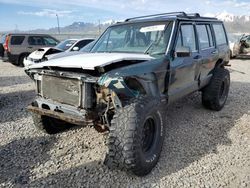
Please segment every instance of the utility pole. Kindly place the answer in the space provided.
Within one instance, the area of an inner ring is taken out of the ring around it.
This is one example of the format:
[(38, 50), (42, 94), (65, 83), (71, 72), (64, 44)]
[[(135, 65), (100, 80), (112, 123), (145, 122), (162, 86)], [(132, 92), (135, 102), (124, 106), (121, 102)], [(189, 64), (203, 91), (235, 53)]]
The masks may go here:
[(18, 32), (18, 26), (19, 25), (15, 24), (15, 32)]
[(98, 23), (99, 35), (101, 34), (101, 29), (100, 20), (99, 18)]
[(56, 14), (57, 19), (58, 31), (59, 35), (60, 34), (60, 30), (59, 19), (58, 14)]

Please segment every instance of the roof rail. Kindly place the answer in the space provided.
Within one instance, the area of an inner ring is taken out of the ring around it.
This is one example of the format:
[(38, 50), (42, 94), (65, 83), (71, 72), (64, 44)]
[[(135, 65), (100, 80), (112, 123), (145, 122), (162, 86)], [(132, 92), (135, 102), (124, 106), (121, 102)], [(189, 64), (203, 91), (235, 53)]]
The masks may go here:
[(188, 15), (184, 12), (168, 12), (170, 13), (165, 13), (150, 15), (137, 17), (129, 18), (124, 21), (126, 22), (132, 20), (140, 19), (144, 18), (148, 18), (160, 16), (166, 16), (164, 15), (169, 16), (186, 16)]
[(188, 17), (201, 17), (199, 13), (189, 13), (185, 15)]

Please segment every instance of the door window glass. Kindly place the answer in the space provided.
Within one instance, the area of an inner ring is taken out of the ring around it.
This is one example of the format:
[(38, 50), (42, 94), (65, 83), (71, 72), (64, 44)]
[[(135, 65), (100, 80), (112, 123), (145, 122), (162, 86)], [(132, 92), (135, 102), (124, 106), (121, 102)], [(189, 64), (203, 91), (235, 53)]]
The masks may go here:
[(50, 45), (54, 46), (58, 44), (58, 42), (54, 39), (50, 37), (43, 37), (44, 43), (46, 45)]
[(189, 47), (191, 51), (196, 51), (197, 49), (195, 37), (195, 34), (193, 25), (189, 24), (183, 24), (182, 26), (181, 24), (181, 29), (180, 29), (177, 41), (177, 47)]
[(207, 30), (206, 25), (196, 25), (198, 35), (200, 47), (201, 49), (205, 49), (210, 47), (210, 43), (208, 34)]
[(42, 37), (38, 36), (30, 36), (28, 39), (28, 44), (31, 45), (44, 45)]
[[(80, 49), (87, 45), (88, 44), (94, 40), (81, 40), (83, 41), (79, 41), (74, 47), (78, 47)], [(73, 52), (73, 49), (72, 50)]]
[(206, 25), (207, 30), (209, 38), (209, 42), (211, 48), (212, 47), (214, 46), (214, 39), (213, 39), (210, 25)]
[(26, 36), (12, 36), (11, 39), (11, 45), (21, 45), (25, 37)]

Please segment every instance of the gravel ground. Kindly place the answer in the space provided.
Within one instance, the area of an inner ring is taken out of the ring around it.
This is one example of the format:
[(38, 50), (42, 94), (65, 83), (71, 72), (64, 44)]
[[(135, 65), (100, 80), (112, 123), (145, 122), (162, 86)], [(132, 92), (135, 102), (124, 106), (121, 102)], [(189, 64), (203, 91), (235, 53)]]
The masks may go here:
[(36, 131), (33, 127), (31, 116), (24, 108), (31, 102), (34, 95), (34, 87), (32, 82), (25, 74), (23, 69), (0, 61), (0, 180), (0, 187), (213, 187), (250, 187), (250, 78), (250, 60), (235, 60), (231, 61), (230, 69), (232, 82), (229, 98), (224, 109), (219, 112), (214, 112), (204, 109), (201, 104), (199, 93), (193, 94), (169, 106), (167, 110), (167, 132), (161, 157), (157, 166), (148, 176), (141, 178), (132, 176), (120, 171), (110, 171), (102, 162), (107, 149), (104, 143), (104, 135), (97, 133), (93, 128), (75, 128), (63, 133), (51, 136)]

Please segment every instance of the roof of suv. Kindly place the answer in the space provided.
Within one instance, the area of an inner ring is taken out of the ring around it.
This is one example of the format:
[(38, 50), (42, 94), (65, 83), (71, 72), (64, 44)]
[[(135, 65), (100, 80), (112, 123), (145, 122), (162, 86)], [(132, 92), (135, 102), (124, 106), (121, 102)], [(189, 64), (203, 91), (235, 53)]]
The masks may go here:
[(208, 21), (213, 22), (211, 21), (218, 22), (222, 22), (217, 19), (218, 18), (206, 17), (200, 16), (200, 14), (198, 13), (190, 13), (188, 14), (184, 12), (169, 12), (171, 13), (166, 13), (150, 15), (137, 17), (131, 18), (126, 19), (125, 22), (134, 22), (151, 21), (159, 21), (174, 20), (178, 20), (176, 19), (183, 20), (187, 20), (204, 21)]
[(5, 35), (13, 35), (11, 36), (16, 35), (22, 35), (31, 36), (29, 35), (36, 36), (50, 36), (50, 34), (46, 34), (32, 33), (9, 33)]

